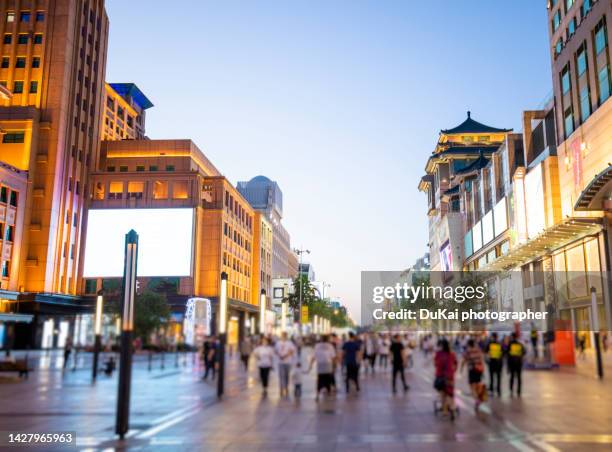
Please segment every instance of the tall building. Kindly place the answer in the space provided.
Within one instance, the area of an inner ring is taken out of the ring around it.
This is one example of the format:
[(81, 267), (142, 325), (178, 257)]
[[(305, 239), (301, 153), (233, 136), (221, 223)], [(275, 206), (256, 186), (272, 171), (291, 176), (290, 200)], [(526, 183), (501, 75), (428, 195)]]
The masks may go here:
[(253, 178), (247, 182), (238, 182), (237, 189), (253, 208), (264, 213), (272, 225), (273, 229), (273, 245), (272, 278), (283, 278), (290, 277), (294, 274), (290, 236), (281, 223), (283, 210), (283, 203), (282, 192), (276, 182), (272, 181), (266, 177), (261, 175)]
[(265, 291), (267, 308), (272, 308), (272, 267), (273, 245), (273, 229), (271, 224), (264, 214), (259, 211), (254, 211), (253, 230), (253, 250), (252, 279), (252, 300), (260, 300), (261, 289)]
[(139, 140), (145, 138), (145, 132), (146, 110), (154, 105), (151, 102), (134, 83), (105, 83), (103, 125), (101, 129), (101, 140), (119, 140), (126, 139)]
[(34, 327), (28, 333), (27, 343), (34, 345), (41, 340), (35, 334), (45, 315), (55, 316), (79, 309), (74, 297), (79, 293), (78, 277), (83, 247), (82, 239), (86, 218), (85, 206), (89, 171), (98, 159), (102, 103), (109, 23), (102, 0), (4, 1), (0, 2), (0, 35), (2, 39), (0, 82), (4, 95), (0, 101), (0, 128), (3, 133), (0, 149), (0, 161), (20, 172), (27, 172), (27, 189), (14, 187), (19, 194), (17, 203), (25, 206), (20, 243), (12, 242), (12, 255), (4, 254), (3, 259), (18, 260), (18, 265), (12, 262), (2, 265), (13, 268), (19, 294), (20, 312), (35, 312)]

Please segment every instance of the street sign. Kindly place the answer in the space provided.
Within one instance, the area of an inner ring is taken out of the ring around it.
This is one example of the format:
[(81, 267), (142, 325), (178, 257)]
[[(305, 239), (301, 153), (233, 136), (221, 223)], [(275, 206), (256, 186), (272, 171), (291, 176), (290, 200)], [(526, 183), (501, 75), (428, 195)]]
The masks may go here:
[(308, 307), (309, 306), (302, 306), (302, 324), (305, 324), (309, 322)]

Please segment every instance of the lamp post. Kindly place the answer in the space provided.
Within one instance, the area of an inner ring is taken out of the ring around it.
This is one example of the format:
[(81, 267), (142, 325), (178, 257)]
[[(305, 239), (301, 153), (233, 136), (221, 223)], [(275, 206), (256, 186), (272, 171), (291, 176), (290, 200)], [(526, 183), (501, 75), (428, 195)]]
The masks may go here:
[(603, 372), (603, 368), (601, 350), (599, 332), (598, 306), (597, 303), (596, 291), (595, 287), (591, 287), (591, 324), (593, 329), (595, 350), (596, 354), (597, 374), (600, 379), (602, 379), (604, 375)]
[(130, 230), (126, 235), (125, 244), (122, 306), (121, 329), (121, 347), (118, 389), (116, 421), (116, 435), (117, 433), (122, 441), (129, 428), (129, 413), (131, 381), (132, 349), (132, 338), (134, 311), (134, 303), (137, 269), (138, 235), (135, 230)]
[(298, 278), (299, 276), (299, 301), (298, 324), (299, 324), (298, 331), (298, 335), (301, 340), (302, 334), (302, 309), (303, 297), (302, 266), (303, 262), (302, 257), (303, 253), (310, 254), (310, 251), (306, 249), (299, 249), (295, 248), (294, 251), (299, 257)]
[(103, 291), (101, 290), (97, 292), (96, 307), (95, 316), (94, 331), (95, 337), (94, 342), (93, 361), (92, 378), (95, 382), (97, 375), (99, 354), (101, 346), (101, 331), (102, 325), (103, 303)]
[(218, 326), (219, 338), (219, 366), (218, 370), (217, 393), (218, 398), (221, 398), (224, 392), (225, 349), (226, 341), (227, 315), (227, 280), (228, 276), (226, 272), (222, 272), (221, 277), (219, 303), (219, 322)]
[(313, 315), (313, 333), (316, 334), (318, 333), (318, 317), (315, 313), (315, 315)]
[(260, 298), (260, 303), (259, 301), (260, 306), (259, 315), (259, 327), (260, 333), (263, 337), (265, 334), (265, 325), (266, 303), (266, 293), (265, 289), (261, 289)]

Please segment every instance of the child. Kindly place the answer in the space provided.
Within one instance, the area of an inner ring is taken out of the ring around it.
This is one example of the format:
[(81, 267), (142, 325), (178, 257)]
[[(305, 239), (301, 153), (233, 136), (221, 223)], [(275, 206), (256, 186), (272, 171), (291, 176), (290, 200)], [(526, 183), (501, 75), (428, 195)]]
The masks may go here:
[(294, 396), (297, 400), (301, 397), (302, 383), (302, 376), (301, 363), (298, 361), (295, 365), (292, 370), (291, 376), (291, 380), (294, 386)]

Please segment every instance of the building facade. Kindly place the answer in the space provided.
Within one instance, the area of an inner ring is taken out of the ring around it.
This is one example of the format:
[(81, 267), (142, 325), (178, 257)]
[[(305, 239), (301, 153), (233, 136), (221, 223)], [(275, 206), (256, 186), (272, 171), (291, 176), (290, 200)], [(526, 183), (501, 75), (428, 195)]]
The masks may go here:
[(121, 140), (125, 139), (140, 140), (145, 138), (146, 110), (154, 105), (149, 100), (134, 83), (105, 83), (105, 93), (103, 103), (104, 107), (103, 122), (101, 129), (101, 140)]

